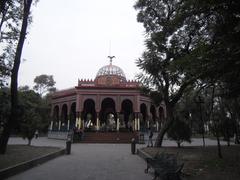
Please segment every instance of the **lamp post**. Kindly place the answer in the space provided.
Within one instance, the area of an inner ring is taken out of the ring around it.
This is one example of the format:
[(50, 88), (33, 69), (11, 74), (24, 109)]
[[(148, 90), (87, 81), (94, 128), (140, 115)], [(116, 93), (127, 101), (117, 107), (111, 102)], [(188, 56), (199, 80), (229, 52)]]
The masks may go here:
[(203, 143), (203, 147), (205, 147), (205, 134), (204, 121), (202, 115), (202, 109), (201, 104), (205, 103), (204, 102), (202, 98), (200, 97), (202, 96), (198, 96), (198, 100), (197, 98), (196, 102), (199, 106), (200, 114), (200, 119), (202, 123), (202, 135)]

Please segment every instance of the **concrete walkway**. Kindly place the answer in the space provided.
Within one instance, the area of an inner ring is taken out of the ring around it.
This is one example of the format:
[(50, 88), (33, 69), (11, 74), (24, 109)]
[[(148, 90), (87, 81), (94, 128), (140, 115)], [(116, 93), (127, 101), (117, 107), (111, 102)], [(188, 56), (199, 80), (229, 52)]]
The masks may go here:
[[(71, 155), (65, 155), (33, 168), (22, 173), (9, 178), (9, 180), (29, 180), (27, 179), (36, 180), (103, 180), (148, 180), (152, 179), (151, 175), (143, 173), (146, 166), (145, 162), (139, 157), (131, 154), (130, 144), (72, 144), (72, 151)], [(66, 143), (63, 141), (49, 140), (45, 138), (41, 138), (33, 141), (33, 145), (39, 145), (43, 146), (47, 145), (63, 147)], [(12, 138), (9, 143), (12, 144), (21, 144), (25, 142), (18, 138)]]
[[(152, 176), (143, 172), (146, 167), (146, 163), (141, 158), (136, 155), (132, 155), (131, 152), (130, 144), (72, 144), (72, 150), (71, 155), (65, 155), (33, 168), (22, 173), (9, 178), (9, 180), (26, 180), (30, 179), (39, 180), (77, 180), (75, 179), (84, 180), (148, 180), (152, 179)], [(65, 141), (59, 140), (47, 139), (46, 137), (42, 137), (37, 139), (33, 139), (32, 144), (36, 146), (50, 146), (65, 147)], [(12, 138), (9, 140), (9, 144), (27, 144), (26, 139), (25, 141), (21, 138)], [(184, 146), (202, 146), (202, 139), (192, 139), (192, 144), (184, 143)], [(163, 146), (176, 146), (175, 141), (163, 140)], [(216, 145), (216, 141), (214, 140), (206, 139), (206, 145)], [(145, 147), (147, 144), (139, 145), (138, 143), (137, 148)], [(224, 141), (220, 144), (226, 144)], [(154, 140), (156, 136), (155, 134)]]

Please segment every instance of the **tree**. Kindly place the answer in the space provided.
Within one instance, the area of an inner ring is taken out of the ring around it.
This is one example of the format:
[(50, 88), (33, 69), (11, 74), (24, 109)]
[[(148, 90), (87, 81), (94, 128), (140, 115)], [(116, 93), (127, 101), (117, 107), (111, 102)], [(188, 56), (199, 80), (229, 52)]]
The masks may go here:
[[(174, 119), (172, 117), (172, 112), (176, 103), (179, 101), (183, 94), (197, 84), (203, 86), (215, 84), (219, 84), (219, 82), (223, 82), (229, 87), (233, 86), (235, 93), (238, 92), (240, 67), (239, 66), (239, 54), (240, 25), (239, 16), (240, 2), (236, 0), (231, 1), (223, 0), (220, 2), (212, 1), (188, 0), (184, 1), (174, 0), (170, 1), (160, 0), (138, 0), (134, 7), (139, 10), (137, 18), (139, 22), (143, 23), (146, 30), (146, 50), (143, 54), (142, 58), (137, 61), (138, 66), (145, 72), (140, 77), (144, 82), (151, 83), (150, 85), (156, 89), (162, 95), (166, 105), (168, 119), (160, 132), (155, 145), (161, 146), (163, 136)], [(234, 81), (227, 81), (233, 77)], [(230, 92), (233, 88), (228, 88)], [(147, 74), (147, 78), (143, 77)]]
[(34, 89), (42, 96), (44, 94), (48, 91), (50, 92), (55, 91), (54, 84), (55, 86), (55, 82), (52, 75), (48, 75), (42, 74), (43, 75), (36, 76), (34, 80), (35, 86), (34, 84)]
[(21, 88), (19, 91), (19, 106), (21, 110), (21, 116), (18, 118), (20, 119), (19, 121), (20, 133), (24, 139), (27, 138), (28, 140), (28, 144), (29, 146), (36, 130), (40, 130), (43, 119), (39, 111), (41, 109), (42, 99), (39, 94), (36, 93), (32, 90), (30, 90), (26, 88)]
[(221, 124), (221, 132), (223, 136), (225, 141), (227, 141), (227, 145), (230, 146), (230, 138), (234, 136), (234, 131), (235, 131), (234, 127), (234, 123), (232, 119), (227, 117), (224, 117), (224, 119), (222, 119)]
[(235, 143), (238, 144), (240, 143), (239, 137), (240, 123), (240, 111), (239, 113), (240, 105), (240, 98), (230, 98), (232, 99), (227, 99), (227, 101), (225, 103), (226, 108), (227, 108), (230, 115), (230, 117), (234, 123), (234, 129)]
[(178, 146), (179, 148), (181, 144), (184, 141), (186, 141), (190, 143), (191, 141), (191, 129), (189, 125), (190, 124), (188, 124), (182, 120), (179, 119), (179, 117), (176, 117), (175, 121), (173, 121), (173, 123), (171, 127), (169, 129), (167, 133), (168, 137), (173, 140), (175, 140)]
[(32, 0), (25, 0), (23, 1), (22, 18), (22, 23), (16, 50), (14, 56), (14, 61), (13, 66), (11, 72), (11, 114), (9, 119), (4, 126), (3, 132), (1, 137), (0, 138), (0, 153), (3, 154), (6, 152), (7, 143), (11, 132), (14, 125), (18, 120), (18, 113), (19, 115), (18, 108), (18, 72), (21, 60), (22, 51), (27, 31), (28, 24), (29, 20), (30, 10), (32, 4)]
[(3, 130), (4, 124), (8, 121), (10, 114), (10, 92), (9, 88), (0, 88), (0, 133), (1, 135)]
[(26, 137), (28, 140), (28, 145), (31, 145), (31, 141), (34, 136), (35, 132), (39, 129), (40, 119), (40, 118), (39, 114), (34, 111), (34, 109), (28, 109), (24, 112), (23, 119), (23, 120), (20, 125), (20, 132), (22, 136), (25, 140)]
[(191, 14), (193, 13), (191, 9), (187, 9), (188, 5), (188, 2), (175, 0), (173, 1), (145, 0), (139, 0), (135, 5), (135, 9), (139, 10), (137, 20), (143, 24), (146, 30), (146, 49), (141, 58), (137, 62), (138, 67), (143, 70), (144, 74), (142, 74), (138, 77), (146, 84), (150, 84), (150, 88), (157, 90), (163, 99), (166, 105), (167, 114), (167, 118), (160, 131), (156, 141), (155, 146), (161, 146), (164, 134), (165, 134), (174, 120), (173, 113), (176, 104), (187, 91), (192, 88), (197, 79), (204, 75), (204, 71), (198, 74), (193, 72), (192, 67), (193, 65), (200, 66), (199, 62), (193, 59), (190, 54), (198, 44), (205, 40), (199, 41), (199, 37), (203, 34), (202, 29), (198, 29), (206, 22), (198, 21), (200, 20)]

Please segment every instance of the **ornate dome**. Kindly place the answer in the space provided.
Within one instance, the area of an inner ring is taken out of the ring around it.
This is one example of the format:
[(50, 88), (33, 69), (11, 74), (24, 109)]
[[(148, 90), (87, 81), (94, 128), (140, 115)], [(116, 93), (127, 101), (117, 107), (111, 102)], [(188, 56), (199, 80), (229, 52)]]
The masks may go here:
[(126, 81), (126, 77), (123, 71), (120, 67), (113, 65), (110, 62), (110, 65), (102, 66), (104, 67), (100, 68), (96, 76), (96, 78), (100, 77), (101, 76), (117, 76), (121, 78), (121, 79)]

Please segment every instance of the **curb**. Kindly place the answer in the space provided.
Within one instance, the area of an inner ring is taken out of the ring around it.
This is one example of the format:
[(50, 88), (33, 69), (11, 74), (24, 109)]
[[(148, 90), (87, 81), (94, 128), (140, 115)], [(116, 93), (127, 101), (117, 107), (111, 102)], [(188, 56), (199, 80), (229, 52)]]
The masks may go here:
[(149, 154), (140, 149), (137, 149), (137, 152), (138, 156), (145, 160), (147, 158), (152, 158)]
[(47, 154), (37, 158), (33, 159), (29, 161), (23, 162), (13, 166), (3, 169), (0, 170), (0, 179), (4, 179), (22, 172), (27, 170), (36, 166), (44, 163), (48, 161), (64, 154), (65, 154), (65, 149), (61, 149), (57, 151), (52, 153)]

